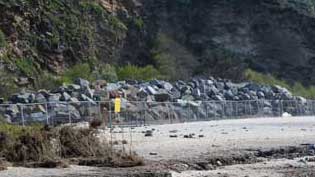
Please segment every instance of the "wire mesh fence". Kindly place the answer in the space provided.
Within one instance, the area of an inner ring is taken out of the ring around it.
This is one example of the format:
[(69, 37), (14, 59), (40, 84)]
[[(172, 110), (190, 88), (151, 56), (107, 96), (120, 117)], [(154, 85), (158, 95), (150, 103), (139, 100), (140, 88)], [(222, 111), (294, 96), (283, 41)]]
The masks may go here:
[(83, 122), (90, 122), (95, 119), (102, 120), (108, 128), (115, 125), (133, 127), (154, 124), (167, 124), (198, 121), (206, 121), (228, 119), (255, 118), (260, 117), (271, 117), (292, 116), (308, 116), (315, 115), (315, 100), (262, 100), (240, 101), (211, 101), (203, 102), (193, 101), (171, 102), (135, 102), (122, 100), (121, 113), (114, 113), (114, 103), (110, 101), (106, 102), (69, 102), (47, 103), (19, 104), (14, 104), (0, 105), (0, 116), (8, 122), (21, 125), (27, 125), (35, 123), (54, 125)]

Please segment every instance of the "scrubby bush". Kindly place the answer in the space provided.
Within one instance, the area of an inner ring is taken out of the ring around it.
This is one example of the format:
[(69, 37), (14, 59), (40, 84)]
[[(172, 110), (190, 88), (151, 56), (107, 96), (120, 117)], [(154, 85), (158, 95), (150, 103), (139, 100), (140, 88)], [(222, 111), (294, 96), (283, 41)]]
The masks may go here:
[(128, 28), (118, 17), (114, 16), (110, 16), (109, 19), (110, 25), (116, 30), (120, 30), (124, 31), (128, 30)]
[(279, 79), (278, 80), (275, 76), (269, 75), (264, 74), (256, 72), (250, 69), (247, 69), (245, 72), (245, 77), (246, 79), (260, 84), (273, 85), (278, 85), (286, 88), (294, 94), (292, 95), (298, 96), (302, 96), (306, 98), (313, 99), (315, 98), (315, 88), (314, 86), (306, 87), (300, 83), (298, 82), (294, 83), (293, 85), (286, 82), (286, 81)]
[(79, 2), (80, 5), (83, 10), (88, 11), (92, 11), (99, 15), (103, 14), (105, 12), (103, 7), (98, 3), (97, 2), (93, 2), (83, 1), (84, 2)]
[(91, 69), (89, 65), (90, 64), (77, 64), (65, 71), (61, 78), (61, 81), (64, 83), (72, 83), (75, 79), (80, 78), (86, 79), (89, 80), (93, 80), (92, 76), (91, 75)]
[(290, 88), (290, 86), (286, 81), (278, 79), (276, 77), (269, 74), (268, 75), (266, 74), (259, 73), (250, 69), (247, 69), (245, 72), (245, 77), (246, 79), (260, 84), (273, 85), (278, 85), (286, 88)]
[(6, 39), (5, 35), (2, 31), (1, 29), (0, 31), (0, 48), (2, 48), (6, 46)]
[(117, 73), (119, 80), (151, 80), (157, 78), (159, 78), (160, 75), (158, 70), (157, 70), (152, 66), (151, 65), (144, 67), (140, 67), (132, 65), (127, 65), (118, 69)]
[(15, 84), (14, 79), (15, 79), (14, 75), (11, 74), (2, 70), (0, 70), (0, 97), (7, 98), (14, 93), (16, 93), (19, 89), (17, 85)]
[(37, 77), (35, 84), (36, 89), (45, 89), (50, 90), (62, 85), (64, 81), (57, 77), (52, 75), (53, 74), (46, 72), (42, 72), (39, 77)]
[(140, 30), (144, 28), (144, 22), (142, 18), (136, 18), (135, 20), (134, 18), (134, 23), (136, 27)]
[(171, 80), (188, 79), (194, 75), (194, 71), (199, 64), (198, 59), (193, 55), (191, 51), (171, 36), (164, 33), (159, 33), (156, 38), (153, 44), (153, 49), (152, 47), (151, 53), (154, 63), (156, 67), (165, 79)]
[(153, 56), (155, 63), (156, 61), (157, 68), (161, 75), (161, 78), (165, 80), (171, 80), (178, 77), (177, 75), (178, 75), (174, 66), (176, 65), (174, 57), (167, 53), (157, 53)]
[(106, 65), (101, 65), (99, 68), (99, 70), (97, 74), (98, 74), (99, 78), (96, 79), (100, 79), (105, 80), (110, 82), (114, 82), (118, 80), (118, 77), (116, 72), (116, 68), (112, 66), (109, 64), (104, 64)]
[(298, 96), (302, 96), (306, 98), (314, 99), (315, 97), (315, 88), (314, 86), (306, 87), (304, 86), (300, 83), (295, 83), (292, 88), (292, 92), (296, 95)]
[(20, 71), (24, 74), (28, 76), (33, 76), (33, 74), (34, 74), (36, 70), (33, 64), (33, 61), (30, 59), (26, 59), (22, 58), (24, 59), (17, 59), (16, 61), (16, 65)]

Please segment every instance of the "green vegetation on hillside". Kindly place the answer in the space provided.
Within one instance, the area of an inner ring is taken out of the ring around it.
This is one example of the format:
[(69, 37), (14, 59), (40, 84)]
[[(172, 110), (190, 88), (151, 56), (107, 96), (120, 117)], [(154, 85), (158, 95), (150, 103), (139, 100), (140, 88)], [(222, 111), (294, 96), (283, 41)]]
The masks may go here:
[(6, 39), (5, 35), (0, 28), (0, 48), (1, 48), (5, 47), (6, 43)]
[(160, 74), (158, 70), (157, 70), (152, 66), (140, 67), (132, 65), (128, 65), (123, 67), (118, 68), (117, 73), (119, 80), (145, 80), (145, 81), (154, 79), (159, 78)]
[(68, 69), (62, 74), (58, 76), (54, 76), (48, 73), (43, 73), (40, 79), (37, 83), (37, 89), (45, 88), (48, 89), (52, 89), (59, 86), (63, 84), (69, 84), (74, 82), (76, 78), (81, 78), (86, 79), (90, 81), (101, 80), (105, 80), (109, 82), (115, 82), (119, 80), (144, 80), (144, 81), (161, 78), (159, 71), (152, 66), (140, 67), (132, 65), (128, 65), (120, 67), (116, 67), (109, 64), (98, 64), (98, 67), (94, 67), (94, 66), (87, 63), (83, 63), (81, 64), (77, 64), (73, 66)]
[[(0, 0), (0, 8), (2, 15), (0, 21), (0, 49), (7, 47), (2, 52), (0, 56), (0, 61), (3, 67), (0, 69), (2, 77), (10, 77), (14, 78), (23, 77), (33, 78), (35, 83), (36, 88), (43, 86), (50, 88), (54, 85), (64, 82), (68, 83), (73, 81), (74, 77), (78, 76), (87, 79), (93, 79), (91, 75), (92, 69), (100, 64), (110, 61), (114, 63), (116, 51), (122, 45), (121, 40), (125, 38), (128, 28), (124, 21), (113, 13), (109, 13), (97, 0), (53, 0), (49, 1), (43, 0)], [(138, 19), (138, 25), (142, 26), (141, 21)], [(116, 81), (115, 76), (109, 76)], [(73, 66), (68, 69), (64, 66)], [(32, 85), (26, 86), (32, 89)], [(50, 79), (51, 83), (45, 81)], [(88, 64), (79, 64), (81, 63), (90, 63)]]
[(279, 85), (279, 86), (287, 88), (290, 91), (296, 96), (302, 96), (306, 98), (313, 99), (315, 99), (315, 86), (306, 87), (301, 84), (302, 83), (296, 82), (294, 84), (290, 84), (284, 80), (278, 79), (275, 76), (269, 75), (264, 74), (256, 72), (250, 69), (247, 69), (245, 72), (245, 77), (247, 80), (255, 82), (260, 84), (271, 85)]
[(157, 35), (156, 39), (154, 42), (153, 49), (151, 50), (151, 54), (156, 67), (161, 74), (163, 79), (170, 80), (187, 79), (193, 75), (196, 71), (198, 64), (197, 58), (191, 53), (191, 51), (167, 34), (162, 33)]

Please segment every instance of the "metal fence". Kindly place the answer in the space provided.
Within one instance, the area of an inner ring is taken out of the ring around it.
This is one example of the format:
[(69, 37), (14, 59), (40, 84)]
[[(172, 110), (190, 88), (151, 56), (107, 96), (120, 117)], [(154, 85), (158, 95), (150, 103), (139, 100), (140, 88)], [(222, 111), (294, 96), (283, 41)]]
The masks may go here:
[(262, 100), (240, 101), (192, 101), (170, 102), (135, 102), (122, 100), (122, 110), (119, 114), (114, 113), (114, 103), (110, 101), (106, 102), (69, 102), (47, 103), (19, 104), (12, 104), (0, 105), (0, 116), (7, 121), (14, 124), (27, 125), (35, 123), (39, 123), (51, 125), (55, 125), (68, 123), (89, 122), (96, 119), (104, 121), (109, 128), (114, 125), (125, 126), (139, 126), (153, 124), (168, 124), (184, 122), (201, 121), (206, 121), (228, 119), (267, 117), (280, 117), (284, 115), (301, 116), (308, 116), (315, 115), (315, 100)]

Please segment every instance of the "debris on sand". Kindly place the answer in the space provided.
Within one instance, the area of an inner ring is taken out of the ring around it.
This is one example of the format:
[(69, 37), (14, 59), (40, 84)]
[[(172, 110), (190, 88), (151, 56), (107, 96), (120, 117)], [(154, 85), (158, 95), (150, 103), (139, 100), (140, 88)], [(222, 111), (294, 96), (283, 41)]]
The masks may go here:
[(145, 137), (152, 137), (153, 135), (153, 131), (151, 130), (147, 130), (145, 133)]
[(159, 154), (155, 152), (151, 152), (152, 153), (148, 153), (150, 154), (148, 155), (155, 156)]
[(38, 162), (31, 162), (25, 165), (25, 167), (32, 168), (68, 168), (69, 166), (69, 164), (64, 161), (60, 160), (61, 161), (46, 160), (48, 161)]
[(194, 135), (196, 134), (190, 134), (188, 135), (184, 135), (184, 138), (189, 138), (190, 139), (194, 138)]

